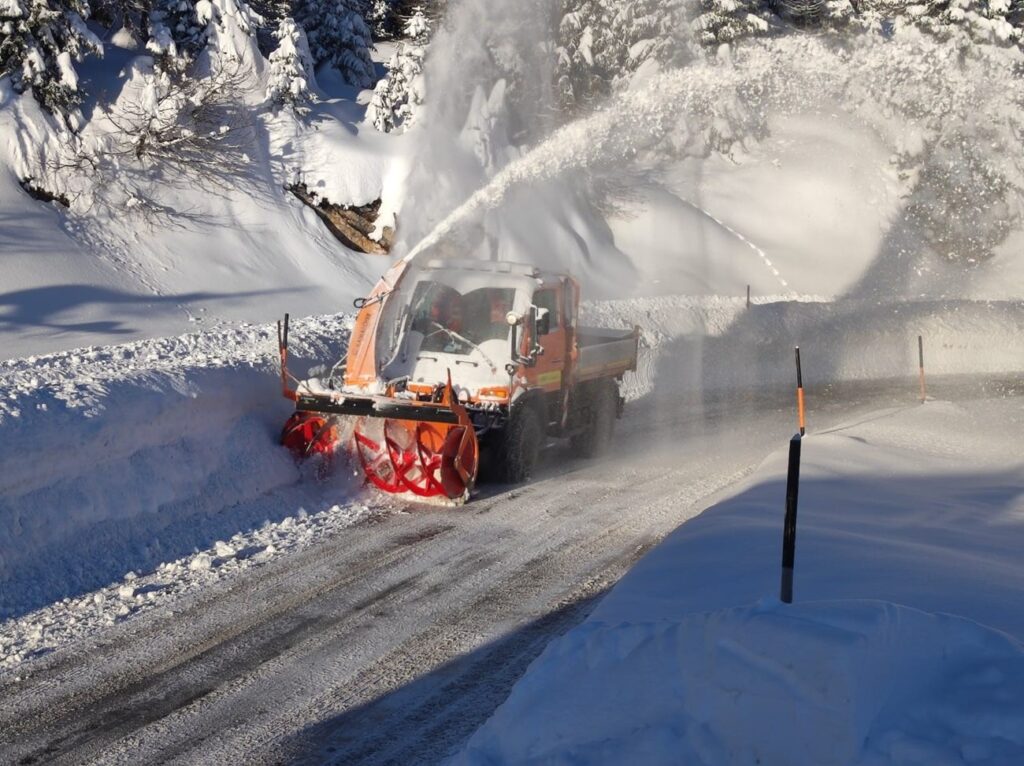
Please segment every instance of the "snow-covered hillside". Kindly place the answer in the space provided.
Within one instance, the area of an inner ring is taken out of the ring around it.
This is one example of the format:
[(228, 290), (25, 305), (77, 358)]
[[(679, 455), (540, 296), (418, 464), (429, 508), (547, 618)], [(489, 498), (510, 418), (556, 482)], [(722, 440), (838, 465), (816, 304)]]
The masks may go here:
[[(360, 25), (345, 27), (331, 54), (307, 3), (295, 11), (296, 25), (260, 17), (245, 2), (197, 3), (192, 31), (167, 49), (159, 23), (108, 22), (98, 1), (63, 93), (73, 107), (34, 97), (21, 73), (0, 77), (0, 200), (4, 217), (0, 329), (5, 357), (181, 332), (199, 323), (270, 319), (284, 311), (335, 312), (366, 291), (387, 263), (346, 249), (285, 187), (298, 182), (336, 206), (383, 202), (374, 236), (397, 221), (400, 252), (426, 240), (448, 252), (491, 255), (569, 268), (584, 280), (591, 297), (621, 298), (639, 294), (784, 294), (893, 299), (908, 297), (1016, 300), (1022, 298), (1022, 168), (1017, 147), (1021, 125), (1019, 19), (1011, 9), (964, 7), (935, 17), (896, 5), (831, 8), (821, 36), (800, 35), (757, 2), (702, 10), (685, 3), (615, 3), (537, 1), (537, 14), (524, 16), (517, 1), (451, 3), (444, 24), (409, 19), (409, 43), (380, 42), (375, 75), (386, 74), (385, 60), (399, 73), (374, 94)], [(22, 186), (67, 204), (33, 199)], [(383, 119), (384, 101), (404, 117)]]
[[(370, 127), (368, 136), (359, 137), (362, 108), (352, 102), (353, 89), (342, 89), (345, 97), (324, 98), (304, 126), (284, 113), (247, 116), (244, 128), (246, 163), (237, 173), (200, 177), (172, 165), (153, 178), (128, 176), (118, 185), (108, 169), (84, 173), (80, 197), (70, 196), (71, 209), (31, 198), (18, 182), (45, 169), (33, 167), (32, 147), (40, 143), (51, 153), (62, 151), (52, 121), (31, 98), (14, 95), (7, 80), (0, 80), (0, 206), (3, 210), (3, 289), (0, 295), (0, 329), (6, 358), (127, 339), (162, 336), (230, 320), (269, 319), (286, 311), (335, 312), (363, 294), (387, 266), (379, 258), (350, 251), (332, 237), (313, 211), (284, 189), (297, 181), (341, 204), (363, 205), (380, 197), (384, 178), (394, 161), (382, 138)], [(132, 75), (121, 86), (121, 100), (134, 104), (145, 76), (128, 53), (114, 49), (113, 54)], [(103, 142), (111, 128), (96, 116), (79, 140)], [(74, 177), (35, 182), (46, 189), (77, 182)], [(349, 169), (344, 175), (328, 172), (333, 162)], [(107, 76), (96, 64), (82, 75)], [(135, 195), (146, 202), (132, 205)]]

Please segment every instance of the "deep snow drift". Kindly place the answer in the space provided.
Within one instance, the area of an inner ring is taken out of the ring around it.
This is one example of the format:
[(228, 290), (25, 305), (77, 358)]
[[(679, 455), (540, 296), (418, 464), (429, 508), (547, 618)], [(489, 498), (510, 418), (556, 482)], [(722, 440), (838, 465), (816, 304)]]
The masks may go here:
[(780, 451), (712, 508), (679, 529), (643, 560), (603, 600), (586, 622), (549, 646), (494, 715), (471, 739), (455, 763), (578, 763), (855, 764), (1018, 763), (1024, 756), (1024, 592), (1017, 553), (1024, 542), (1024, 492), (1019, 433), (1024, 422), (1018, 398), (952, 404), (939, 401), (892, 411), (805, 439), (797, 539), (795, 605), (778, 603), (786, 454)]
[[(134, 570), (148, 570), (260, 524), (295, 515), (307, 497), (275, 500), (274, 491), (295, 484), (301, 476), (287, 453), (275, 445), (279, 431), (289, 413), (289, 403), (281, 396), (276, 335), (271, 327), (242, 326), (234, 330), (76, 351), (1, 363), (0, 382), (6, 395), (0, 402), (1, 457), (4, 468), (0, 488), (0, 614), (7, 615), (101, 586)], [(339, 359), (345, 346), (350, 319), (342, 316), (295, 322), (293, 329), (294, 368), (305, 370), (314, 361)], [(342, 481), (338, 492), (349, 494)]]

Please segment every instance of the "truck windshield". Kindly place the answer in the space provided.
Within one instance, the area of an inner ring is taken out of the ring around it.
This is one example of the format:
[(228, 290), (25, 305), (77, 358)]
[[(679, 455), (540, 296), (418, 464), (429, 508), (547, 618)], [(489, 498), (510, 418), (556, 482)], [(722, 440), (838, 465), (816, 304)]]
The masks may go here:
[(410, 313), (412, 330), (424, 335), (420, 350), (465, 355), (471, 353), (476, 346), (492, 340), (509, 340), (510, 328), (506, 321), (506, 314), (512, 310), (515, 292), (514, 288), (490, 287), (474, 289), (463, 294), (451, 286), (438, 282), (426, 280), (417, 283), (413, 296)]

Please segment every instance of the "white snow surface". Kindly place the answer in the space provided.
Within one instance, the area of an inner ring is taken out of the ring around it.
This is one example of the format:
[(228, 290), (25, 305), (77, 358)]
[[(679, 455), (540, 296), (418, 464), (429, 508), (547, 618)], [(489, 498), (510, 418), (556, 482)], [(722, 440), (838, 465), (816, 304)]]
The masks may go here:
[[(299, 181), (337, 204), (362, 204), (384, 197), (379, 229), (397, 220), (436, 245), (570, 268), (583, 279), (587, 297), (615, 298), (584, 306), (585, 324), (643, 328), (641, 367), (626, 382), (627, 396), (667, 408), (680, 393), (792, 385), (792, 346), (802, 347), (807, 390), (851, 379), (899, 378), (894, 385), (916, 386), (916, 337), (923, 335), (929, 374), (1020, 374), (1024, 360), (1024, 264), (1018, 195), (980, 209), (967, 197), (957, 215), (1006, 213), (1010, 230), (986, 261), (946, 259), (925, 241), (913, 218), (923, 149), (960, 130), (1019, 190), (1020, 49), (962, 51), (915, 33), (867, 36), (846, 48), (819, 36), (797, 35), (719, 49), (716, 59), (639, 78), (603, 108), (525, 146), (511, 140), (509, 106), (507, 81), (434, 57), (462, 111), (399, 137), (378, 135), (365, 122), (363, 95), (318, 72), (319, 98), (306, 125), (262, 105), (267, 69), (238, 17), (222, 27), (213, 47), (247, 61), (245, 173), (211, 189), (170, 171), (118, 175), (152, 194), (161, 214), (140, 218), (137, 197), (97, 186), (95, 199), (68, 180), (71, 210), (30, 198), (17, 181), (42, 176), (63, 138), (35, 102), (0, 79), (0, 337), (0, 498), (0, 664), (5, 672), (113, 622), (327, 536), (373, 514), (377, 501), (347, 472), (315, 488), (275, 442), (290, 405), (280, 396), (273, 328), (249, 325), (300, 306), (303, 312), (336, 311), (367, 290), (387, 262), (347, 252), (283, 186)], [(781, 453), (643, 560), (581, 626), (553, 644), (455, 761), (473, 763), (1015, 763), (1024, 761), (1024, 617), (1019, 557), (1024, 531), (1019, 399), (953, 405), (944, 401), (886, 414), (806, 439), (797, 558), (797, 605), (776, 602), (785, 456)], [(104, 109), (146, 102), (151, 59), (116, 32), (105, 58), (78, 67), (87, 142), (111, 139)], [(341, 357), (352, 318), (339, 315), (303, 320), (293, 328), (294, 370)], [(588, 174), (627, 186), (614, 215), (585, 203)], [(139, 342), (198, 325), (206, 332)], [(518, 3), (504, 4), (524, 33)], [(110, 105), (95, 102), (100, 89), (115, 94)], [(475, 82), (471, 100), (457, 89)]]
[(452, 763), (951, 764), (1009, 764), (1024, 761), (1024, 582), (1020, 579), (1019, 550), (1024, 541), (1024, 487), (1019, 436), (1024, 419), (1018, 399), (993, 399), (958, 405), (937, 401), (893, 411), (804, 439), (796, 554), (795, 604), (778, 602), (786, 460), (784, 449), (702, 515), (681, 527), (623, 578), (584, 623), (550, 645)]
[(641, 327), (641, 352), (637, 373), (626, 378), (626, 390), (635, 398), (661, 388), (668, 407), (675, 393), (788, 386), (794, 383), (793, 347), (801, 347), (805, 384), (809, 389), (841, 381), (902, 377), (915, 386), (918, 363), (918, 336), (923, 336), (928, 374), (960, 375), (1015, 372), (1024, 367), (1024, 301), (916, 300), (893, 302), (862, 299), (827, 300), (819, 296), (756, 295), (748, 308), (745, 297), (699, 296), (655, 296), (631, 300), (589, 302), (580, 308), (584, 326)]

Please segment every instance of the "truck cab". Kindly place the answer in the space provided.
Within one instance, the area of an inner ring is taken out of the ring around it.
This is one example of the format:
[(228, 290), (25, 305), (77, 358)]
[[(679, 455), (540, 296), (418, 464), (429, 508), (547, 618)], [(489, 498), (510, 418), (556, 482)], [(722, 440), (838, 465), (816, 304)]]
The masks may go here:
[[(600, 452), (610, 436), (611, 424), (623, 407), (618, 382), (626, 371), (636, 368), (637, 331), (582, 330), (579, 326), (579, 286), (571, 277), (520, 263), (436, 259), (411, 267), (402, 280), (401, 294), (392, 296), (381, 326), (393, 328), (390, 337), (381, 339), (381, 377), (393, 383), (393, 394), (430, 399), (450, 379), (458, 400), (467, 410), (482, 448), (483, 472), (497, 478), (520, 481), (532, 470), (534, 454), (545, 437), (573, 436), (581, 453)], [(502, 470), (489, 470), (489, 462), (503, 466)]]
[(531, 389), (559, 390), (563, 385), (567, 360), (573, 352), (572, 334), (577, 322), (576, 284), (567, 276), (543, 272), (532, 266), (501, 262), (446, 260), (433, 260), (410, 269), (403, 280), (400, 294), (392, 296), (381, 324), (391, 335), (381, 338), (380, 359), (381, 379), (401, 382), (405, 390), (427, 395), (450, 377), (460, 401), (471, 404), (507, 403)]

